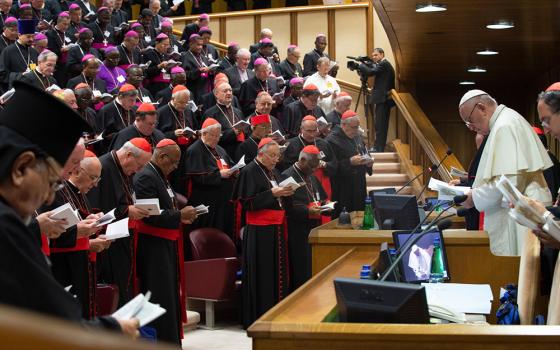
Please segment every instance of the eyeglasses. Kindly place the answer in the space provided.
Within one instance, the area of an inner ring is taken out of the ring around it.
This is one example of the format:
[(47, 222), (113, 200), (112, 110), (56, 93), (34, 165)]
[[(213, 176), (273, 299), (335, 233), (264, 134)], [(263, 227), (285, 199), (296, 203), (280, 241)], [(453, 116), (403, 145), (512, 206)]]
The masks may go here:
[(96, 176), (89, 173), (82, 167), (80, 167), (81, 171), (83, 171), (90, 179), (94, 184), (98, 184), (100, 182), (101, 178), (101, 176)]
[(479, 104), (480, 103), (476, 103), (473, 107), (473, 108), (470, 113), (465, 122), (465, 119), (464, 122), (467, 127), (471, 127), (472, 125), (471, 118), (473, 113), (475, 109)]
[(265, 153), (263, 154), (269, 158), (274, 159), (279, 159), (281, 155), (280, 153), (275, 153), (271, 154)]
[[(53, 174), (54, 176), (50, 176), (49, 177), (49, 187), (51, 192), (56, 192), (64, 188), (64, 183), (62, 179), (61, 179), (59, 175), (59, 171), (57, 171), (57, 167), (56, 162), (55, 160), (49, 157), (45, 159), (45, 163), (47, 167), (47, 170), (49, 174)], [(55, 175), (56, 177), (57, 178), (53, 179), (54, 177)]]

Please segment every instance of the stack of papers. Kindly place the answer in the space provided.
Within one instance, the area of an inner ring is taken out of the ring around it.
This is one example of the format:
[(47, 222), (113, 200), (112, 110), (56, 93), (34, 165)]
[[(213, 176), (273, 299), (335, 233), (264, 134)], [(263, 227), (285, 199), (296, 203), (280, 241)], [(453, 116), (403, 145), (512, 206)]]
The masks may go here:
[(201, 204), (194, 208), (196, 209), (197, 215), (200, 215), (205, 214), (209, 212), (209, 206), (203, 205), (205, 204)]
[(108, 240), (113, 240), (121, 238), (127, 237), (130, 235), (128, 225), (129, 219), (128, 217), (121, 220), (115, 222), (108, 225), (106, 229), (105, 238)]
[(323, 117), (321, 117), (317, 119), (317, 123), (320, 124), (327, 125), (329, 124), (327, 120)]
[(107, 225), (114, 221), (116, 219), (114, 215), (115, 209), (112, 210), (105, 214), (100, 218), (96, 221), (96, 227), (99, 227)]
[(148, 211), (150, 216), (155, 215), (160, 215), (161, 211), (160, 212), (159, 199), (157, 198), (150, 198), (148, 199), (137, 199), (135, 202), (134, 206), (145, 210)]
[(516, 187), (512, 184), (508, 178), (502, 175), (500, 179), (497, 181), (496, 186), (500, 191), (508, 202), (514, 205), (514, 208), (509, 210), (509, 215), (519, 224), (534, 230), (539, 229), (539, 225), (546, 224), (544, 218), (533, 208), (531, 206)]
[(237, 128), (238, 127), (242, 128), (246, 126), (250, 126), (250, 123), (245, 120), (244, 121), (243, 119), (239, 121), (232, 125), (233, 128)]
[(335, 200), (334, 202), (330, 202), (326, 204), (319, 207), (321, 210), (321, 212), (331, 211), (334, 210), (334, 207), (337, 202)]
[(73, 207), (68, 203), (67, 203), (53, 210), (50, 216), (51, 219), (60, 220), (66, 220), (66, 224), (62, 226), (66, 229), (78, 224), (81, 219), (77, 209), (73, 209)]
[(183, 129), (183, 133), (188, 134), (196, 135), (196, 131), (187, 126)]
[(474, 314), (490, 314), (493, 297), (491, 289), (488, 284), (469, 284), (447, 283), (422, 283), (426, 291), (427, 300), (429, 305), (436, 305), (458, 312)]
[(245, 160), (245, 155), (243, 155), (240, 159), (237, 164), (235, 164), (231, 169), (230, 167), (229, 171), (232, 172), (239, 170), (245, 166), (246, 165)]
[(280, 187), (287, 187), (294, 191), (298, 188), (306, 184), (304, 183), (306, 182), (298, 183), (293, 179), (293, 177), (290, 177), (286, 179), (279, 184)]
[(118, 320), (128, 320), (134, 318), (138, 318), (141, 327), (145, 326), (165, 313), (166, 309), (157, 304), (150, 303), (149, 300), (151, 296), (151, 292), (148, 291), (145, 296), (141, 293), (127, 303), (111, 315)]
[(271, 135), (271, 137), (277, 136), (278, 137), (282, 139), (283, 140), (285, 140), (285, 138), (279, 130), (274, 131)]
[(464, 195), (470, 190), (470, 187), (464, 186), (452, 186), (445, 182), (432, 178), (431, 178), (429, 182), (428, 187), (432, 190), (438, 192), (438, 200), (453, 200), (454, 197)]
[(197, 111), (198, 109), (198, 107), (194, 101), (190, 100), (188, 103), (188, 107), (193, 113)]
[(458, 177), (467, 177), (468, 175), (468, 173), (464, 171), (458, 169), (452, 166), (450, 170), (450, 172), (451, 176)]

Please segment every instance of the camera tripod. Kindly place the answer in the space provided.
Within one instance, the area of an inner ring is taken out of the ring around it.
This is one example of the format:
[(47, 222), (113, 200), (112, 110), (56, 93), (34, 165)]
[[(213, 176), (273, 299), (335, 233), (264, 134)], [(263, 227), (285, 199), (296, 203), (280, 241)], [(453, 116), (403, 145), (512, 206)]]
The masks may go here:
[(354, 110), (354, 112), (357, 112), (358, 107), (360, 103), (360, 99), (363, 99), (363, 104), (366, 122), (366, 127), (368, 150), (370, 146), (371, 148), (373, 143), (370, 136), (374, 136), (371, 133), (370, 122), (371, 124), (370, 117), (370, 109), (368, 105), (368, 95), (369, 97), (368, 89), (368, 85), (367, 78), (360, 75), (361, 85), (360, 91), (359, 91)]

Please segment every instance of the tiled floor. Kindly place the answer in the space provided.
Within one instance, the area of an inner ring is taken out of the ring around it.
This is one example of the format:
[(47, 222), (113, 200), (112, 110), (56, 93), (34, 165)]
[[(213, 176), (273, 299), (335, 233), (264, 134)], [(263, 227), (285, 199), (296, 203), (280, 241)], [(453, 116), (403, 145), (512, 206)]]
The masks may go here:
[(251, 339), (247, 335), (240, 325), (230, 325), (223, 328), (215, 330), (198, 329), (185, 332), (185, 336), (182, 343), (182, 349), (187, 350), (248, 350), (252, 349)]

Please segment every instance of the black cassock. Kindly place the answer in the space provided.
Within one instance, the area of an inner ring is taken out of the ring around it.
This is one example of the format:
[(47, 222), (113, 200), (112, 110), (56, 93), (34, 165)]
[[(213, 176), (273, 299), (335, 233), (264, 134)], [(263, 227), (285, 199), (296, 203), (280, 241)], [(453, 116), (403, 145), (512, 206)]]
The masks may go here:
[(162, 90), (169, 85), (170, 81), (170, 76), (168, 71), (160, 69), (156, 66), (168, 59), (165, 55), (160, 53), (154, 49), (149, 49), (144, 53), (143, 58), (143, 63), (151, 62), (149, 66), (146, 70), (146, 78), (148, 82), (147, 87), (153, 97), (156, 95), (158, 91)]
[(301, 100), (295, 102), (288, 105), (284, 110), (282, 122), (287, 133), (289, 137), (294, 137), (299, 135), (300, 131), (301, 123), (304, 117), (308, 115), (314, 116), (318, 119), (321, 117), (325, 117), (325, 115), (321, 108), (317, 106), (311, 110), (307, 109)]
[(157, 144), (157, 143), (165, 138), (165, 136), (159, 129), (154, 129), (151, 135), (145, 135), (140, 132), (133, 123), (127, 127), (121, 130), (116, 134), (111, 143), (110, 150), (117, 150), (121, 148), (126, 142), (134, 138), (144, 138), (151, 146), (154, 150)]
[(117, 45), (120, 55), (120, 60), (118, 66), (126, 70), (130, 65), (137, 64), (141, 64), (141, 51), (136, 47), (130, 52), (123, 44)]
[(101, 93), (105, 93), (107, 92), (106, 85), (105, 81), (102, 80), (97, 78), (88, 81), (84, 74), (80, 74), (76, 76), (67, 81), (67, 88), (68, 88), (73, 90), (78, 84), (83, 83), (89, 85), (92, 91), (98, 91)]
[(131, 110), (127, 111), (115, 99), (110, 103), (102, 107), (97, 114), (97, 128), (103, 132), (103, 148), (109, 148), (112, 140), (119, 131), (130, 125), (134, 122), (135, 118), (134, 112)]
[[(56, 239), (51, 239), (49, 243), (51, 254), (52, 272), (56, 280), (64, 287), (71, 285), (70, 293), (76, 295), (82, 306), (82, 317), (86, 319), (91, 319), (96, 316), (95, 287), (96, 283), (95, 276), (95, 264), (89, 260), (89, 237), (77, 238), (77, 225), (69, 228)], [(68, 181), (65, 181), (65, 185), (63, 189), (57, 191), (55, 199), (52, 204), (40, 211), (49, 211), (67, 203), (70, 203), (74, 209), (78, 209), (83, 220), (92, 212), (86, 197), (72, 184)]]
[[(213, 92), (214, 91), (212, 91), (203, 95), (198, 103), (202, 104), (203, 111), (205, 111), (211, 108), (216, 105), (217, 101)], [(241, 110), (241, 106), (240, 106), (238, 98), (234, 95), (232, 97), (232, 105), (236, 108)]]
[(150, 326), (156, 328), (158, 341), (163, 341), (177, 344), (181, 344), (182, 326), (182, 318), (180, 290), (180, 272), (178, 263), (179, 249), (183, 248), (179, 235), (182, 235), (180, 218), (182, 217), (173, 200), (168, 193), (169, 185), (164, 175), (156, 165), (150, 162), (138, 173), (134, 177), (134, 189), (138, 199), (147, 198), (158, 198), (160, 207), (163, 211), (160, 215), (143, 218), (137, 229), (136, 271), (140, 292), (152, 291), (151, 301), (162, 306), (168, 311), (159, 318), (152, 322)]
[(341, 128), (336, 128), (327, 136), (326, 140), (330, 146), (337, 160), (337, 168), (336, 173), (331, 176), (332, 192), (332, 200), (337, 202), (335, 213), (336, 218), (344, 206), (348, 212), (355, 211), (359, 211), (364, 209), (365, 198), (367, 194), (366, 187), (366, 173), (372, 175), (372, 169), (363, 165), (353, 166), (350, 163), (350, 158), (355, 155), (360, 155), (367, 154), (367, 149), (359, 136), (353, 139), (348, 138)]
[(200, 100), (203, 95), (211, 90), (211, 80), (214, 76), (209, 72), (205, 73), (201, 73), (200, 68), (210, 65), (206, 57), (199, 55), (193, 54), (193, 52), (189, 50), (184, 54), (182, 64), (186, 74), (186, 87), (191, 91), (191, 98), (197, 105), (200, 104)]
[(113, 317), (102, 317), (90, 322), (84, 321), (81, 317), (81, 308), (78, 300), (65, 290), (54, 278), (48, 266), (47, 259), (41, 250), (41, 240), (38, 225), (34, 225), (35, 229), (31, 229), (25, 225), (13, 209), (0, 197), (0, 252), (0, 266), (2, 266), (2, 278), (0, 278), (0, 303), (32, 311), (70, 321), (117, 330), (121, 328)]
[(279, 67), (279, 63), (274, 60), (272, 56), (268, 57), (263, 56), (259, 51), (257, 51), (251, 54), (251, 59), (248, 68), (250, 69), (254, 69), (254, 63), (256, 59), (261, 58), (266, 59), (269, 64), (272, 70), (271, 71), (272, 74), (277, 77), (282, 76), (282, 75), (281, 71)]
[(303, 65), (303, 75), (306, 77), (311, 75), (317, 72), (317, 63), (319, 58), (324, 57), (331, 58), (324, 52), (319, 52), (315, 49), (314, 49), (308, 53), (307, 52), (304, 56)]
[[(238, 135), (236, 135), (233, 125), (244, 119), (242, 111), (232, 106), (228, 107), (217, 103), (215, 105), (204, 112), (205, 119), (210, 118), (216, 119), (220, 123), (221, 127), (222, 135), (220, 139), (219, 144), (227, 153), (232, 159), (234, 158), (238, 147), (245, 139), (245, 133), (243, 132)], [(237, 126), (242, 129), (244, 129), (245, 124), (243, 123)]]
[(159, 102), (159, 106), (162, 106), (166, 104), (171, 101), (172, 95), (172, 91), (173, 87), (170, 83), (168, 86), (163, 89), (160, 90), (156, 93), (155, 98), (156, 101)]
[[(98, 185), (91, 190), (87, 195), (92, 207), (100, 210), (106, 213), (114, 209), (116, 220), (120, 220), (128, 216), (128, 206), (133, 204), (133, 197), (132, 178), (125, 175), (119, 163), (115, 152), (110, 152), (99, 157), (102, 166), (101, 179)], [(131, 236), (117, 239), (112, 243), (108, 249), (98, 254), (97, 261), (97, 267), (99, 279), (106, 283), (116, 284), (119, 288), (119, 307), (123, 305), (131, 299), (133, 295), (132, 280), (132, 272), (131, 268), (133, 253), (133, 248), (131, 238), (133, 234), (131, 229)], [(129, 220), (129, 228), (133, 221)]]
[(290, 201), (285, 199), (280, 201), (271, 194), (272, 181), (280, 182), (280, 174), (275, 170), (270, 172), (256, 159), (241, 170), (240, 175), (234, 188), (233, 199), (241, 205), (245, 213), (245, 220), (246, 224), (243, 235), (243, 262), (242, 285), (243, 309), (243, 325), (246, 329), (258, 318), (280, 301), (288, 294), (289, 288), (287, 245), (287, 233), (285, 229), (285, 212), (280, 205), (281, 201), (285, 203)]
[(13, 44), (14, 41), (13, 41), (9, 39), (5, 36), (2, 34), (0, 34), (0, 54), (8, 45)]
[(58, 83), (54, 77), (50, 76), (46, 76), (42, 74), (36, 70), (34, 70), (23, 74), (20, 80), (25, 82), (38, 88), (42, 90), (45, 90), (54, 84), (58, 85)]
[[(275, 78), (269, 77), (265, 81), (261, 81), (255, 76), (241, 84), (239, 95), (239, 101), (242, 107), (243, 113), (247, 116), (255, 111), (255, 100), (258, 94), (262, 91), (266, 91), (272, 96), (276, 93), (280, 91), (277, 82)], [(274, 110), (269, 114), (275, 115)]]
[(48, 44), (47, 48), (58, 56), (55, 72), (53, 74), (57, 81), (60, 87), (66, 86), (68, 78), (67, 68), (66, 65), (68, 52), (62, 53), (61, 50), (63, 46), (71, 42), (71, 38), (67, 37), (64, 32), (61, 32), (55, 28), (52, 28), (45, 33), (48, 39)]
[(292, 197), (292, 203), (287, 209), (289, 265), (290, 269), (290, 290), (294, 291), (307, 281), (311, 276), (311, 248), (308, 242), (308, 237), (311, 229), (321, 225), (321, 216), (313, 217), (310, 216), (308, 207), (311, 203), (316, 202), (320, 205), (328, 198), (322, 187), (318, 179), (313, 175), (305, 176), (301, 170), (295, 168), (295, 166), (291, 166), (282, 173), (284, 178), (292, 177), (298, 183), (304, 182), (307, 184), (298, 188)]
[(28, 69), (29, 65), (37, 63), (38, 53), (34, 48), (25, 46), (20, 44), (16, 41), (13, 45), (10, 45), (5, 48), (0, 55), (0, 80), (3, 91), (7, 91), (11, 86), (15, 80), (19, 80), (24, 72)]
[(335, 110), (333, 110), (327, 114), (325, 118), (326, 118), (327, 122), (331, 123), (332, 125), (332, 127), (337, 126), (339, 126), (341, 121), (341, 114)]
[(97, 118), (97, 114), (94, 109), (90, 108), (91, 107), (86, 107), (86, 109), (82, 111), (78, 109), (77, 111), (82, 117), (90, 126), (95, 133), (100, 133), (103, 131), (98, 124)]
[(260, 139), (253, 136), (249, 136), (237, 149), (236, 154), (234, 158), (236, 162), (240, 160), (242, 156), (245, 156), (244, 160), (246, 164), (252, 161), (256, 158), (258, 151), (258, 146)]
[(182, 195), (186, 195), (186, 181), (187, 181), (185, 172), (186, 150), (197, 138), (190, 135), (177, 137), (174, 130), (183, 129), (188, 126), (193, 130), (198, 130), (199, 126), (199, 123), (195, 121), (193, 114), (188, 108), (182, 113), (176, 110), (169, 102), (158, 109), (158, 129), (164, 133), (165, 137), (174, 140), (178, 145), (181, 151), (180, 161), (177, 169), (169, 175), (169, 180), (174, 190)]
[(287, 82), (293, 78), (299, 77), (303, 77), (303, 71), (301, 66), (298, 62), (294, 65), (293, 65), (286, 59), (279, 64), (279, 70), (281, 74), (281, 75), (285, 80)]
[(234, 176), (227, 179), (221, 177), (219, 170), (231, 167), (232, 163), (231, 159), (224, 149), (218, 145), (214, 150), (206, 146), (201, 140), (197, 140), (188, 148), (186, 158), (185, 168), (187, 177), (190, 183), (189, 194), (188, 192), (189, 205), (196, 206), (203, 204), (209, 206), (209, 213), (202, 215), (192, 224), (191, 229), (206, 227), (211, 227), (219, 229), (233, 237), (233, 207), (230, 201), (234, 182)]

